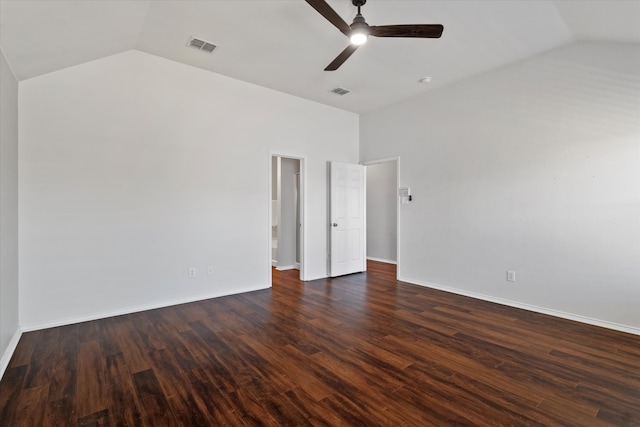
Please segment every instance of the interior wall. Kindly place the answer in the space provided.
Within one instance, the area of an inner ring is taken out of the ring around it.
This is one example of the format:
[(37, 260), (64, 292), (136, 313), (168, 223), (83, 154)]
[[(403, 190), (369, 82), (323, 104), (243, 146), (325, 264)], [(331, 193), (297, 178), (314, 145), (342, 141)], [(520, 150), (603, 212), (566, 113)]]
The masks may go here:
[(295, 267), (296, 249), (296, 201), (294, 196), (294, 192), (296, 180), (296, 173), (300, 173), (300, 160), (281, 157), (280, 180), (280, 222), (278, 226), (278, 269), (291, 269)]
[(397, 257), (397, 161), (388, 161), (366, 166), (366, 176), (367, 182), (366, 186), (367, 232), (367, 258), (382, 261), (396, 263)]
[(18, 83), (5, 58), (4, 54), (0, 49), (0, 378), (7, 365), (11, 354), (19, 336), (19, 316), (18, 311), (19, 295), (18, 272)]
[[(136, 51), (131, 51), (20, 82), (20, 213), (21, 325), (28, 329), (268, 287), (271, 271), (268, 241), (272, 230), (267, 216), (271, 208), (267, 176), (269, 151), (298, 153), (307, 158), (307, 278), (326, 277), (326, 161), (358, 162), (358, 115)], [(189, 267), (196, 267), (197, 277), (188, 277)], [(214, 265), (214, 275), (207, 275), (208, 265)]]
[(278, 184), (277, 180), (278, 166), (277, 167), (278, 160), (277, 162), (278, 158), (277, 156), (272, 156), (272, 186), (271, 190), (272, 198), (273, 200), (277, 200), (277, 188)]
[(271, 218), (272, 226), (271, 230), (272, 242), (272, 246), (271, 257), (273, 266), (277, 266), (277, 257), (278, 253), (277, 246), (278, 237), (279, 203), (278, 196), (279, 198), (279, 181), (280, 177), (279, 170), (279, 158), (276, 156), (272, 156), (271, 161), (271, 180), (272, 184), (271, 191), (271, 199), (272, 207)]
[[(401, 207), (401, 280), (449, 290), (640, 333), (640, 142), (640, 46), (636, 44), (584, 43), (573, 44), (369, 114), (361, 116), (361, 162), (395, 156), (403, 158), (400, 187), (411, 186), (415, 201)], [(516, 271), (516, 282), (506, 282), (506, 270)]]

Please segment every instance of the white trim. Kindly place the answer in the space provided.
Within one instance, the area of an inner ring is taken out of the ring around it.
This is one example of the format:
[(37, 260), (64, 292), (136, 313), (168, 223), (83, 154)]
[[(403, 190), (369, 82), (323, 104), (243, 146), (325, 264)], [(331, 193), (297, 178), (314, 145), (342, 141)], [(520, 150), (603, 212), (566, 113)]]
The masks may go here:
[(19, 328), (14, 334), (7, 348), (2, 356), (0, 360), (0, 380), (1, 380), (10, 362), (12, 356), (16, 349), (22, 334), (22, 332)]
[(397, 280), (408, 283), (444, 291), (481, 300), (530, 311), (565, 319), (596, 326), (637, 335), (640, 335), (640, 328), (616, 323), (565, 312), (555, 310), (532, 305), (494, 297), (440, 285), (421, 281), (405, 277), (401, 277)]
[(305, 280), (304, 280), (305, 282), (319, 280), (326, 279), (330, 276), (325, 275), (323, 276), (309, 277)]
[(362, 252), (363, 258), (361, 267), (363, 272), (367, 272), (367, 261), (366, 257), (367, 247), (367, 189), (367, 169), (365, 165), (360, 165), (362, 168), (362, 207), (362, 214), (364, 218), (363, 222), (362, 239)]
[[(401, 267), (400, 260), (401, 262), (401, 205), (399, 197), (396, 197), (396, 215), (397, 227), (396, 234), (397, 232), (396, 253), (396, 260), (397, 264), (396, 275), (396, 280), (399, 280)], [(401, 168), (400, 157), (398, 156), (396, 160), (397, 175), (396, 176), (396, 194), (401, 185)]]
[(294, 267), (294, 269), (300, 270), (300, 264), (299, 262), (295, 262)]
[(399, 160), (399, 156), (395, 157), (391, 157), (369, 161), (364, 162), (360, 163), (365, 166), (375, 165), (383, 163), (395, 161)]
[(22, 331), (25, 332), (56, 327), (69, 325), (89, 321), (103, 319), (111, 317), (124, 315), (178, 305), (227, 296), (262, 290), (271, 288), (269, 286), (262, 285), (254, 287), (235, 291), (223, 292), (192, 298), (181, 299), (154, 304), (130, 307), (119, 310), (92, 315), (66, 319), (59, 321), (45, 324), (22, 327)]
[(367, 261), (368, 260), (385, 263), (390, 264), (397, 265), (397, 262), (395, 261), (384, 259), (372, 257), (367, 257)]
[(300, 269), (295, 267), (297, 266), (293, 265), (288, 265), (290, 266), (280, 266), (276, 267), (276, 270), (281, 271), (296, 269)]
[(272, 258), (271, 263), (272, 267), (276, 267), (277, 265), (277, 260), (273, 260)]

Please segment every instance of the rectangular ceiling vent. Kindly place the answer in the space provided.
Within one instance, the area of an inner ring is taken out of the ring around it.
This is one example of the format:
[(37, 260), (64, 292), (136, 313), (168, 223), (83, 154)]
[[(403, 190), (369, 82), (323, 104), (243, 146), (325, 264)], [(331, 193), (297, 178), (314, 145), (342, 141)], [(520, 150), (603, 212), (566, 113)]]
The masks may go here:
[(329, 92), (342, 96), (351, 92), (349, 89), (338, 87), (338, 88), (333, 89)]
[(216, 49), (217, 46), (210, 42), (204, 41), (204, 40), (193, 37), (191, 37), (189, 41), (188, 46), (208, 53), (212, 53), (214, 49)]

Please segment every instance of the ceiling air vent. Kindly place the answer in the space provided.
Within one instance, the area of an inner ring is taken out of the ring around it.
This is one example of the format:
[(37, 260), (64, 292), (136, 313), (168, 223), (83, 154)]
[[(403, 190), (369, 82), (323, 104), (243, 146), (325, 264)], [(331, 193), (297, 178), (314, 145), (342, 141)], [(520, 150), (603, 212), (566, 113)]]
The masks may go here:
[(191, 37), (189, 41), (188, 46), (208, 53), (212, 53), (214, 49), (216, 49), (217, 46), (210, 42), (205, 41), (194, 37)]
[(332, 93), (342, 96), (351, 92), (349, 89), (338, 87), (339, 88), (335, 88), (330, 91)]

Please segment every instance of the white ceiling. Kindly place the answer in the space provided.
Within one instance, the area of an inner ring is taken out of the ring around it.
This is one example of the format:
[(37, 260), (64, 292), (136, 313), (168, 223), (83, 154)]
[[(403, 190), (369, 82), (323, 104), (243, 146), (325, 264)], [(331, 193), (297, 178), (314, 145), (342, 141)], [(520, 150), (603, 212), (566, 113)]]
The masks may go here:
[[(347, 38), (302, 0), (208, 0), (186, 1), (108, 0), (0, 0), (0, 46), (18, 79), (26, 79), (128, 50), (135, 49), (357, 113), (369, 111), (577, 40), (596, 40), (640, 43), (640, 0), (454, 0), (434, 1), (369, 0), (362, 11), (370, 25), (440, 23), (445, 29), (441, 39), (370, 38), (337, 72), (322, 71), (348, 44)], [(211, 55), (186, 47), (190, 35), (213, 42), (219, 47)], [(329, 4), (350, 24), (356, 13), (350, 0), (330, 0)], [(334, 87), (344, 87), (353, 91), (342, 97), (328, 92)], [(433, 77), (430, 85), (418, 84), (417, 80), (426, 76)]]

